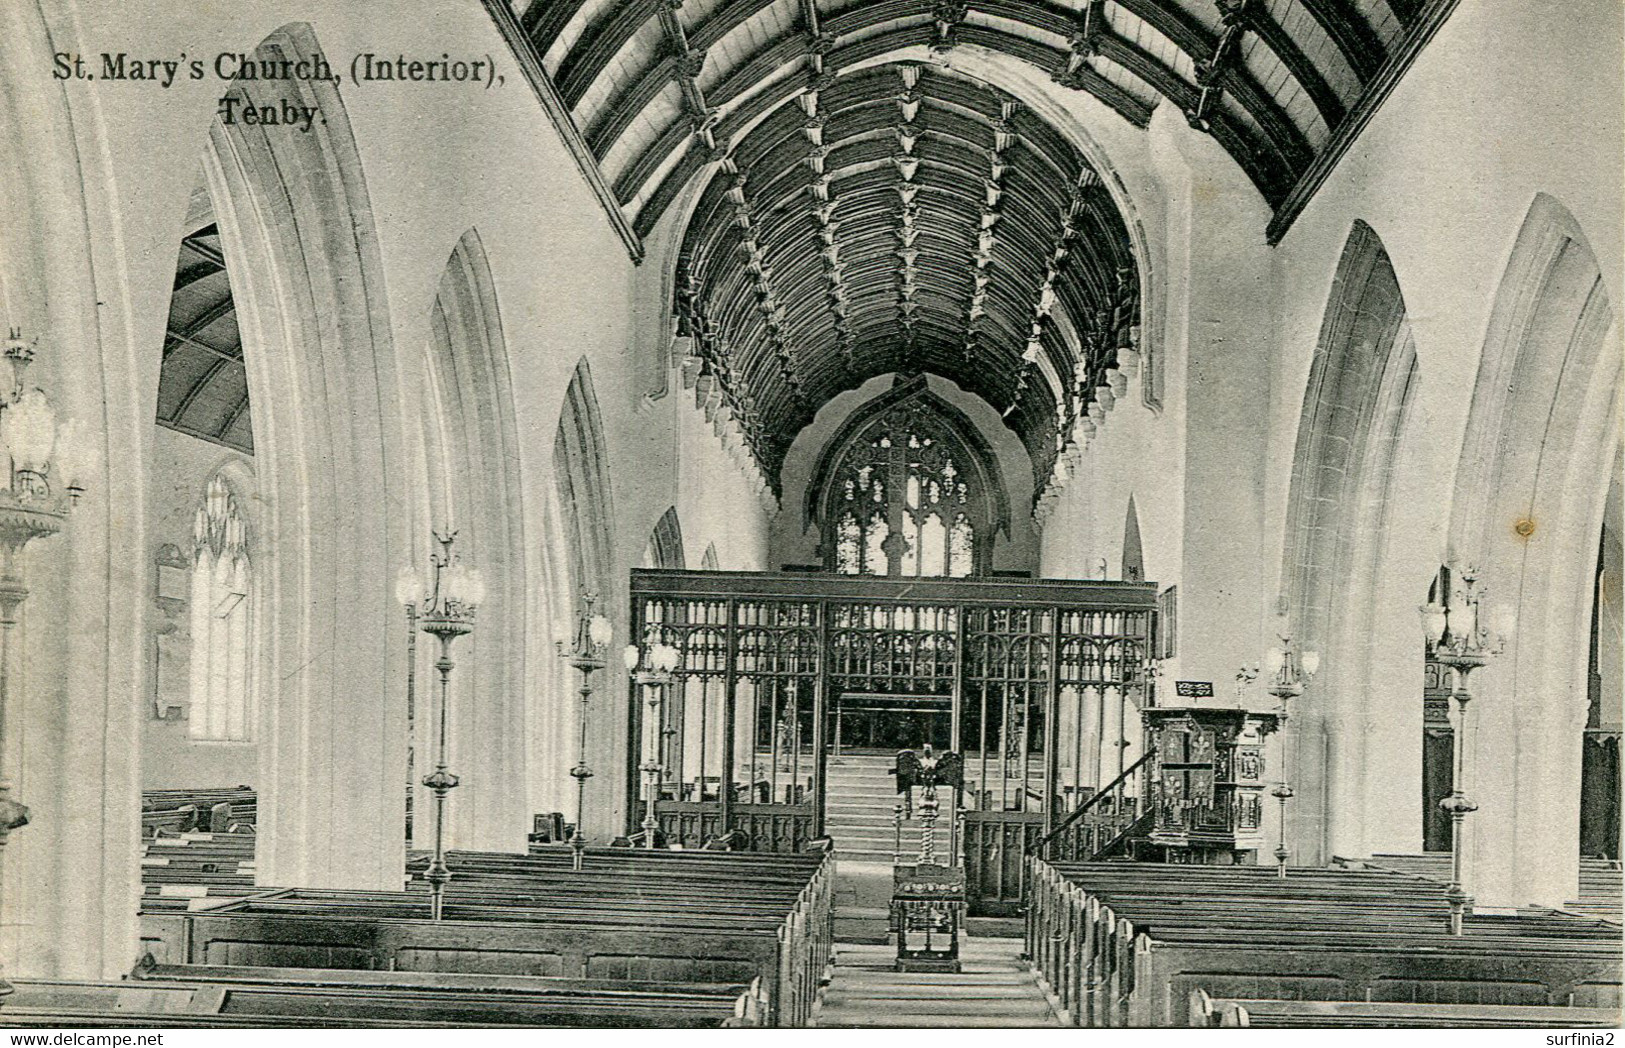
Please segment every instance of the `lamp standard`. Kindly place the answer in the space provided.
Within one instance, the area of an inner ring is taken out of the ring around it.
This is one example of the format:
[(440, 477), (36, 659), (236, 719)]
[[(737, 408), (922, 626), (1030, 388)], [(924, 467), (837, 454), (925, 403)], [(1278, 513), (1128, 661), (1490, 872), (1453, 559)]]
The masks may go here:
[(1311, 650), (1299, 652), (1295, 647), (1290, 634), (1283, 624), (1279, 646), (1271, 648), (1265, 655), (1264, 666), (1268, 681), (1266, 690), (1278, 700), (1278, 725), (1281, 730), (1281, 765), (1282, 779), (1271, 790), (1279, 805), (1278, 843), (1275, 853), (1278, 876), (1284, 879), (1287, 875), (1288, 850), (1285, 843), (1286, 829), (1286, 804), (1295, 793), (1287, 779), (1287, 736), (1284, 728), (1289, 716), (1288, 700), (1301, 696), (1305, 684), (1317, 674), (1320, 663), (1319, 652)]
[[(0, 486), (0, 853), (12, 832), (28, 824), (30, 809), (12, 797), (13, 785), (4, 758), (12, 709), (10, 700), (12, 640), (20, 608), (29, 594), (19, 556), (30, 541), (60, 532), (97, 464), (96, 454), (77, 419), (58, 423), (54, 407), (41, 389), (25, 384), (26, 371), (34, 356), (37, 340), (25, 340), (19, 329), (10, 329), (2, 351), (11, 371), (9, 385), (0, 388)], [(0, 994), (10, 993), (12, 987), (0, 980)]]
[(478, 571), (459, 562), (452, 548), (456, 532), (433, 533), (440, 550), (431, 554), (432, 573), (427, 589), (412, 567), (404, 567), (397, 576), (396, 597), (402, 603), (416, 608), (419, 628), (439, 639), (439, 651), (435, 666), (439, 674), (438, 721), (435, 742), (433, 771), (421, 781), (434, 795), (433, 857), (425, 875), (431, 887), (431, 920), (442, 920), (445, 887), (452, 875), (445, 860), (444, 834), (445, 806), (449, 792), (459, 784), (459, 777), (449, 772), (447, 760), (449, 682), (454, 665), (451, 654), (453, 640), (473, 631), (477, 606), (484, 600), (485, 585)]
[(662, 729), (666, 693), (680, 660), (679, 650), (664, 641), (659, 627), (652, 624), (646, 628), (644, 649), (630, 643), (623, 651), (623, 661), (635, 685), (640, 688), (648, 707), (647, 720), (648, 726), (645, 760), (641, 766), (646, 782), (645, 814), (641, 824), (645, 848), (654, 850), (659, 826), (656, 810), (660, 782), (663, 776)]
[(578, 761), (569, 773), (577, 782), (578, 799), (575, 824), (570, 842), (573, 851), (572, 868), (578, 871), (582, 869), (586, 844), (583, 827), (586, 780), (594, 775), (586, 760), (587, 752), (589, 703), (592, 693), (591, 674), (605, 667), (605, 652), (613, 636), (613, 627), (608, 619), (592, 610), (597, 598), (593, 593), (583, 593), (583, 607), (578, 615), (574, 636), (568, 639), (561, 637), (555, 640), (557, 653), (581, 674)]
[(1457, 704), (1452, 790), (1439, 804), (1451, 819), (1452, 879), (1445, 894), (1451, 910), (1447, 925), (1450, 935), (1462, 935), (1467, 897), (1465, 886), (1462, 832), (1465, 817), (1478, 808), (1464, 793), (1466, 761), (1468, 705), (1472, 698), (1468, 686), (1470, 674), (1502, 651), (1514, 625), (1510, 608), (1498, 609), (1495, 635), (1481, 620), (1480, 605), (1483, 595), (1478, 585), (1478, 570), (1466, 565), (1452, 574), (1461, 584), (1459, 591), (1439, 594), (1440, 600), (1419, 607), (1425, 637), (1435, 659), (1452, 670), (1451, 696)]

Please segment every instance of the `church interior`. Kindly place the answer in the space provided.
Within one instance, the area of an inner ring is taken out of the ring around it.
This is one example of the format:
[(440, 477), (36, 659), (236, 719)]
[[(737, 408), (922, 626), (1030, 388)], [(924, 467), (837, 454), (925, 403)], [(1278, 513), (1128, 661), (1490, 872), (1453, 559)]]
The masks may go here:
[(1462, 0), (438, 0), (411, 8), (305, 0), (229, 4), (26, 0), (0, 5), (0, 313), (9, 385), (0, 398), (0, 800), (0, 1025), (11, 1027), (1242, 1027), (1615, 1027), (1621, 1011), (1622, 449), (1625, 13), (1615, 0), (1544, 5)]

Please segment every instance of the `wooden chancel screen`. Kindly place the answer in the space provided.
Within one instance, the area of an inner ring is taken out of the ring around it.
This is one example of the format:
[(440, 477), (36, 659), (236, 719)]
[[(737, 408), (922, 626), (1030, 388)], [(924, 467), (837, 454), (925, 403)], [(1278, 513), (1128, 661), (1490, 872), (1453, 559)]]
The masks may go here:
[[(651, 730), (646, 695), (632, 693), (626, 765), (630, 831), (642, 820), (650, 793), (639, 768), (658, 765), (657, 816), (669, 841), (693, 848), (731, 831), (741, 831), (754, 851), (795, 851), (823, 832), (825, 779), (838, 732), (851, 746), (875, 738), (879, 752), (925, 742), (948, 743), (964, 755), (966, 773), (965, 856), (968, 880), (979, 912), (1005, 911), (1019, 903), (1024, 851), (1063, 816), (1133, 765), (1143, 748), (1137, 709), (1144, 700), (1143, 666), (1151, 651), (1156, 589), (1152, 583), (877, 577), (638, 569), (630, 577), (634, 636), (655, 625), (682, 655), (675, 679), (653, 711), (659, 731)], [(879, 697), (885, 709), (934, 710), (940, 738), (911, 741), (897, 736), (897, 714), (876, 711)], [(854, 731), (854, 721), (888, 716), (892, 736)]]

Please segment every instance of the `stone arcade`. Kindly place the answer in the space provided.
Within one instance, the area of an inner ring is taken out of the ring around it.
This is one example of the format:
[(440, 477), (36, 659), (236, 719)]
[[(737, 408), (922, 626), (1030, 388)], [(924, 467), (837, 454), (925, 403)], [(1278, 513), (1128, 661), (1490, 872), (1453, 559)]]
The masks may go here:
[[(0, 1025), (240, 1025), (1601, 1025), (1619, 1020), (1621, 632), (1622, 11), (1614, 0), (1545, 5), (1446, 0), (978, 0), (968, 2), (481, 0), (399, 17), (327, 0), (92, 11), (79, 0), (0, 3), (0, 424), (10, 489), (0, 491), (0, 882)], [(888, 923), (896, 868), (911, 932), (953, 928), (958, 974), (895, 972)], [(930, 748), (959, 774), (924, 831), (921, 793), (896, 793), (898, 751)], [(256, 74), (226, 82), (144, 59), (185, 54)], [(104, 55), (127, 55), (119, 81), (71, 75)], [(399, 75), (351, 82), (361, 55)]]

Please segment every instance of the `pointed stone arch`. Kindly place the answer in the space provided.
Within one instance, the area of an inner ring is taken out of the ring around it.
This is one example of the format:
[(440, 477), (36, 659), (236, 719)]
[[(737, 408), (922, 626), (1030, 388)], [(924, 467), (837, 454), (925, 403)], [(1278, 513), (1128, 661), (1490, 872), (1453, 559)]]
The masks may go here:
[[(425, 484), (413, 537), (419, 547), (412, 562), (427, 563), (432, 529), (455, 530), (457, 555), (481, 570), (487, 582), (486, 602), (480, 607), (480, 628), (460, 645), (459, 662), (467, 669), (455, 676), (450, 744), (463, 785), (448, 812), (448, 838), (456, 848), (507, 849), (527, 831), (527, 797), (512, 785), (524, 781), (526, 765), (526, 640), (528, 584), (517, 427), (507, 351), (493, 277), (477, 230), (471, 228), (462, 235), (449, 257), (432, 305), (418, 405)], [(432, 730), (429, 703), (418, 702), (414, 720), (419, 762), (428, 751), (426, 732)], [(420, 645), (416, 679), (431, 680), (433, 652)], [(429, 810), (421, 790), (416, 812)]]
[(1120, 580), (1130, 582), (1139, 582), (1145, 580), (1145, 566), (1139, 519), (1134, 497), (1131, 493), (1127, 504), (1120, 570)]
[(1287, 810), (1288, 844), (1295, 862), (1320, 863), (1332, 854), (1363, 854), (1363, 775), (1371, 702), (1372, 630), (1376, 580), (1386, 553), (1387, 516), (1394, 463), (1418, 373), (1415, 348), (1398, 280), (1381, 240), (1366, 223), (1356, 220), (1344, 244), (1311, 366), (1299, 424), (1287, 509), (1283, 574), (1287, 629), (1303, 649), (1324, 652), (1323, 671), (1299, 702), (1283, 738), (1288, 776), (1298, 794)]
[(1609, 488), (1618, 469), (1621, 437), (1622, 364), (1618, 316), (1608, 297), (1600, 265), (1577, 221), (1555, 197), (1537, 194), (1517, 235), (1495, 302), (1473, 392), (1452, 504), (1450, 557), (1479, 567), (1488, 607), (1503, 606), (1516, 613), (1508, 650), (1472, 679), (1476, 700), (1467, 731), (1468, 794), (1481, 809), (1465, 826), (1473, 873), (1468, 888), (1486, 905), (1560, 904), (1576, 893), (1582, 734), (1588, 707), (1586, 686), (1595, 571)]
[(715, 545), (714, 543), (708, 544), (702, 559), (700, 566), (702, 570), (719, 570), (719, 560)]
[(612, 583), (612, 502), (607, 470), (608, 457), (599, 409), (588, 361), (583, 357), (577, 364), (566, 392), (554, 444), (554, 472), (568, 540), (570, 581), (576, 594), (586, 591), (602, 596), (609, 594)]
[(652, 530), (644, 557), (645, 567), (683, 569), (686, 565), (682, 531), (675, 506), (668, 508), (661, 516)]
[[(258, 872), (265, 883), (353, 887), (398, 887), (403, 852), (398, 806), (404, 716), (359, 700), (382, 692), (401, 629), (388, 581), (410, 554), (408, 523), (389, 484), (406, 473), (398, 366), (391, 335), (381, 256), (361, 159), (338, 86), (325, 81), (235, 83), (229, 92), (249, 105), (283, 96), (319, 110), (325, 118), (306, 133), (214, 122), (203, 163), (230, 272), (254, 410), (253, 433), (266, 534)], [(323, 50), (310, 25), (292, 22), (264, 38), (254, 55), (271, 60), (308, 60)]]

